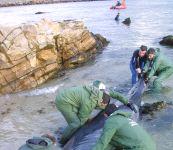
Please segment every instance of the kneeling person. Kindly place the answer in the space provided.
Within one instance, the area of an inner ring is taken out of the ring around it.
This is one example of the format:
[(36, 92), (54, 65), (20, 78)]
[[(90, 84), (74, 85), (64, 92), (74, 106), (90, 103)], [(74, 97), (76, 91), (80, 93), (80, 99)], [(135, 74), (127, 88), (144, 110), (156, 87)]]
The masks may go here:
[(95, 108), (98, 108), (103, 109), (106, 107), (110, 100), (109, 96), (93, 86), (80, 86), (78, 87), (74, 87), (63, 90), (60, 92), (58, 94), (56, 98), (56, 105), (59, 111), (61, 112), (68, 124), (63, 133), (61, 139), (61, 144), (65, 144), (69, 139), (74, 132), (88, 120), (90, 115)]
[(120, 150), (156, 150), (156, 146), (149, 134), (140, 126), (137, 123), (130, 119), (131, 115), (132, 115), (131, 110), (130, 112), (127, 108), (125, 109), (116, 111), (108, 117), (104, 126), (103, 131), (101, 136), (94, 147), (93, 146), (92, 150), (115, 150), (113, 149)]
[[(89, 118), (93, 110), (98, 108), (101, 109), (105, 109), (105, 108), (110, 101), (110, 96), (103, 91), (102, 91), (94, 86), (81, 86), (77, 87), (73, 87), (68, 89), (62, 90), (64, 91), (59, 92), (56, 98), (56, 105), (58, 109), (62, 114), (66, 120), (68, 124), (62, 135), (61, 142), (64, 145), (74, 132), (86, 122)], [(127, 105), (129, 104), (127, 99), (122, 96), (116, 92), (117, 93), (112, 94), (113, 97), (116, 98), (121, 101)], [(131, 106), (130, 104), (129, 107)]]

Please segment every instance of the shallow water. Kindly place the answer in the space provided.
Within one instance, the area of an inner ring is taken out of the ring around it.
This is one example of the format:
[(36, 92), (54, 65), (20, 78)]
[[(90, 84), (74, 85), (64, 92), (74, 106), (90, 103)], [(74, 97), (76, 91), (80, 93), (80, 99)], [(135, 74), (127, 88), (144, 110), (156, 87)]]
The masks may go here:
[[(20, 145), (24, 143), (27, 138), (49, 132), (56, 131), (60, 127), (65, 125), (64, 119), (56, 109), (54, 102), (55, 97), (58, 90), (63, 88), (92, 82), (93, 80), (98, 79), (104, 81), (108, 87), (117, 87), (117, 89), (122, 89), (126, 92), (130, 87), (130, 81), (129, 60), (134, 50), (142, 44), (148, 45), (150, 47), (159, 47), (163, 51), (173, 60), (173, 50), (169, 47), (159, 46), (158, 41), (164, 36), (173, 33), (172, 23), (173, 25), (173, 1), (171, 0), (164, 1), (160, 0), (151, 1), (147, 0), (135, 0), (131, 1), (127, 1), (128, 8), (120, 12), (120, 22), (118, 23), (113, 20), (117, 12), (108, 8), (113, 4), (113, 1), (90, 2), (58, 4), (40, 5), (4, 8), (0, 8), (1, 25), (17, 25), (22, 23), (39, 21), (41, 18), (45, 18), (55, 20), (75, 19), (84, 21), (86, 26), (94, 33), (99, 33), (106, 37), (111, 42), (100, 55), (95, 60), (80, 68), (73, 70), (67, 71), (65, 76), (59, 79), (52, 80), (36, 89), (23, 92), (16, 94), (8, 95), (0, 97), (0, 103), (1, 109), (4, 113), (0, 117), (0, 150), (12, 150), (17, 149)], [(156, 121), (144, 123), (144, 127), (150, 132), (157, 143), (158, 147), (158, 150), (163, 150), (172, 149), (173, 145), (173, 121), (170, 119), (173, 114), (173, 110), (169, 109), (169, 114), (164, 111), (159, 113)], [(158, 97), (144, 96), (143, 101), (153, 101), (166, 99), (173, 100), (173, 90), (171, 90)], [(128, 17), (131, 17), (132, 23), (129, 27), (122, 24), (121, 21)], [(173, 76), (165, 84), (173, 87)], [(48, 12), (44, 14), (36, 15), (34, 14), (39, 11)], [(159, 124), (164, 128), (159, 128)], [(166, 115), (168, 117), (160, 117)], [(167, 122), (168, 120), (170, 120), (168, 125)]]
[(161, 149), (165, 150), (169, 150), (172, 149), (173, 143), (173, 136), (172, 138), (173, 132), (173, 119), (172, 114), (173, 110), (173, 106), (170, 106), (166, 109), (164, 109), (160, 111), (155, 112), (153, 116), (145, 117), (147, 116), (143, 117), (146, 119), (142, 120), (141, 125), (142, 125), (147, 129), (145, 130), (149, 131), (151, 135), (152, 133), (153, 138), (157, 144), (157, 149), (161, 150)]

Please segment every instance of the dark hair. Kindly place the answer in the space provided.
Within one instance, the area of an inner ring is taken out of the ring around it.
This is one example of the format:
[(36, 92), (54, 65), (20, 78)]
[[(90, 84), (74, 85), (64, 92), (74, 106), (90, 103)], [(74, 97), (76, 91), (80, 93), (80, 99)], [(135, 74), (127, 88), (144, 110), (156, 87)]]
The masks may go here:
[(155, 54), (155, 49), (153, 48), (149, 48), (148, 53), (149, 54)]
[(147, 46), (143, 45), (141, 45), (140, 50), (143, 51), (147, 51)]
[(103, 95), (102, 99), (103, 99), (102, 103), (107, 104), (109, 104), (110, 100), (110, 96), (104, 92), (103, 91)]

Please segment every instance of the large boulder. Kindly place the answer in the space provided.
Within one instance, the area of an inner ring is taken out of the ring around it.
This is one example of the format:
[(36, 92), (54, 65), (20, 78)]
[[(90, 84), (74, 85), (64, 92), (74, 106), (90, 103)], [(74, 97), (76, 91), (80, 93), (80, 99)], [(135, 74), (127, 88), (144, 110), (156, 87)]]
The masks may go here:
[(159, 43), (163, 45), (173, 46), (173, 35), (169, 35), (165, 37), (163, 37), (163, 38)]
[(100, 50), (108, 43), (105, 38), (100, 35), (95, 35), (89, 32), (82, 22), (78, 21), (73, 21), (55, 22), (47, 20), (42, 20), (35, 24), (24, 25), (17, 27), (1, 27), (0, 30), (0, 94), (11, 93), (32, 88), (37, 86), (43, 83), (54, 76), (59, 72), (64, 69), (70, 68), (74, 68), (86, 62), (94, 56)]

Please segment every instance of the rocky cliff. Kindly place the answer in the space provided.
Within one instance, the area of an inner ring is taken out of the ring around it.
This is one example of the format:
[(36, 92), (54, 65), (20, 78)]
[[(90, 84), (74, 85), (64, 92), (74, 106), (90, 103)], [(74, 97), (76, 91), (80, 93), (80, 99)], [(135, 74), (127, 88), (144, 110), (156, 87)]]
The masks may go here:
[(82, 22), (78, 21), (74, 21), (54, 22), (46, 20), (42, 20), (36, 24), (24, 25), (17, 27), (2, 27), (1, 25), (0, 32), (0, 94), (11, 93), (36, 87), (41, 84), (45, 82), (56, 75), (62, 70), (69, 68), (74, 68), (86, 62), (92, 58), (96, 53), (104, 47), (107, 43), (106, 39), (99, 35), (95, 35), (89, 32)]

